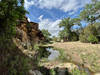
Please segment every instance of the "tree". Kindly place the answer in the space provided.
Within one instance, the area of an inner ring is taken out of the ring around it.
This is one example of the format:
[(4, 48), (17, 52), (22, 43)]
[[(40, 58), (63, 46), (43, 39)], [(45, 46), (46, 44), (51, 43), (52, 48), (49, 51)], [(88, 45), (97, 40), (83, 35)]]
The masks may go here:
[(80, 35), (80, 41), (83, 42), (87, 42), (85, 43), (89, 42), (88, 38), (91, 38), (91, 34), (92, 36), (96, 36), (97, 35), (97, 31), (95, 26), (93, 25), (89, 25), (85, 28), (84, 29), (83, 31)]
[[(1, 0), (0, 3), (0, 48), (6, 47), (4, 48), (6, 48), (7, 43), (6, 42), (13, 40), (12, 39), (16, 33), (16, 26), (18, 22), (18, 20), (22, 20), (24, 18), (26, 11), (24, 8), (24, 0)], [(5, 47), (4, 45), (5, 44)]]
[(97, 36), (98, 34), (100, 37), (100, 22), (97, 22), (93, 24), (96, 28), (97, 32)]
[(80, 20), (79, 18), (74, 18), (72, 19), (69, 17), (64, 19), (60, 22), (59, 27), (61, 28), (62, 26), (63, 30), (61, 32), (60, 30), (59, 36), (66, 41), (66, 40), (71, 41), (72, 31), (73, 33), (72, 28), (74, 25), (81, 25)]
[[(99, 6), (100, 8), (100, 1), (98, 0), (92, 0), (92, 3), (91, 4), (87, 4), (84, 9), (80, 14), (80, 18), (82, 22), (83, 21), (87, 22), (87, 26), (88, 27), (84, 28), (83, 32), (81, 32), (80, 37), (80, 41), (85, 42), (89, 42), (92, 37), (92, 39), (93, 41), (99, 33), (100, 24), (99, 26), (100, 15), (100, 11), (99, 13), (100, 9)], [(88, 39), (89, 36), (89, 41)], [(95, 35), (95, 38), (94, 37)]]
[(99, 9), (100, 5), (100, 1), (98, 0), (92, 0), (92, 3), (91, 4), (87, 4), (85, 7), (85, 8), (80, 14), (80, 19), (85, 21), (91, 24), (93, 24), (97, 21), (96, 20), (100, 19), (100, 11), (99, 13), (100, 7)]
[(50, 41), (50, 37), (51, 35), (48, 31), (48, 30), (43, 29), (41, 30), (45, 38), (45, 41), (48, 42)]

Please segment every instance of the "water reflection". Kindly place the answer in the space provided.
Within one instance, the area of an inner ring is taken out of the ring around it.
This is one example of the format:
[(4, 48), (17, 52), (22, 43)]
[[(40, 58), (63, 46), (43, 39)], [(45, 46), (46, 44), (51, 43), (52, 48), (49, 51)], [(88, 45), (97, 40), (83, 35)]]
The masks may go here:
[(55, 50), (52, 49), (54, 48), (46, 48), (47, 51), (51, 53), (48, 57), (48, 60), (51, 60), (49, 61), (54, 60), (59, 57), (60, 54), (59, 51)]

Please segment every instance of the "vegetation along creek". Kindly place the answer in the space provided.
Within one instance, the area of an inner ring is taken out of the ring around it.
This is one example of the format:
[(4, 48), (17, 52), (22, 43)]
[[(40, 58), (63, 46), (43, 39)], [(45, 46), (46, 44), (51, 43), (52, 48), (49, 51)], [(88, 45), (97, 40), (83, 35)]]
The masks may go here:
[[(58, 51), (60, 50), (54, 49), (52, 46), (48, 47), (50, 46), (46, 47), (42, 47), (46, 50), (45, 51), (49, 52), (49, 55), (44, 58), (41, 59), (40, 62), (41, 69), (40, 70), (43, 74), (44, 75), (70, 75), (75, 74), (80, 75), (94, 75), (94, 73), (87, 68), (81, 65), (77, 64), (73, 62), (71, 62), (71, 58), (67, 59), (69, 58), (63, 59), (65, 58), (61, 56), (62, 54), (61, 53), (63, 52)], [(63, 62), (63, 60), (68, 60), (65, 62)], [(44, 71), (46, 72), (43, 72)], [(80, 74), (79, 73), (80, 71)]]
[(0, 0), (0, 75), (100, 75), (100, 0)]

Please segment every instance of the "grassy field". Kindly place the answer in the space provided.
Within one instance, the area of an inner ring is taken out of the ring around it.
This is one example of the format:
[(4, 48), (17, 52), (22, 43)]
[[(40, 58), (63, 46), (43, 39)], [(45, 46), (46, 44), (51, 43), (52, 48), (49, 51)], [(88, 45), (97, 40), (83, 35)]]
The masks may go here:
[(72, 61), (75, 63), (79, 64), (83, 64), (84, 67), (88, 67), (91, 71), (96, 72), (100, 72), (100, 44), (94, 44), (86, 43), (76, 42), (72, 42), (58, 43), (59, 42), (55, 43), (52, 45), (56, 48), (58, 48), (64, 50), (65, 54), (69, 55), (70, 56)]

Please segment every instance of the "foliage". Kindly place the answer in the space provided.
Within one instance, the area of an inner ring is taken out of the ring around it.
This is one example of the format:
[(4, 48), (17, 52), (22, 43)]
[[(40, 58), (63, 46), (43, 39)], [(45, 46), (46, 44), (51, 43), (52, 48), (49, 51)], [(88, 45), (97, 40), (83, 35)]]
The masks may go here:
[(59, 59), (61, 59), (63, 61), (68, 61), (67, 58), (67, 56), (62, 49), (59, 50), (60, 54)]
[(61, 39), (65, 39), (69, 41), (73, 40), (70, 38), (73, 37), (72, 34), (73, 36), (72, 31), (72, 27), (75, 25), (80, 25), (78, 26), (82, 25), (80, 23), (80, 19), (78, 18), (74, 18), (72, 19), (69, 17), (64, 19), (60, 22), (59, 27), (62, 27), (63, 29), (63, 30), (59, 32), (59, 35)]
[(56, 73), (54, 69), (50, 69), (50, 75), (56, 75)]
[(85, 36), (84, 32), (82, 32), (79, 37), (79, 40), (84, 43), (87, 43), (88, 41), (86, 35)]
[(70, 40), (71, 34), (71, 28), (73, 25), (72, 20), (71, 22), (71, 18), (66, 18), (64, 19), (60, 22), (59, 27), (63, 27), (65, 29), (63, 30), (59, 33), (61, 37), (62, 38), (66, 38), (67, 40), (67, 37), (69, 41)]
[(54, 37), (53, 35), (52, 40), (56, 42), (60, 42), (60, 38), (55, 36)]
[[(5, 74), (5, 75), (9, 74), (10, 75), (24, 75), (22, 74), (27, 75), (28, 75), (29, 70), (32, 69), (32, 64), (28, 64), (31, 62), (31, 59), (27, 57), (27, 56), (23, 54), (21, 50), (20, 51), (17, 47), (11, 50), (6, 49), (8, 50), (1, 50), (0, 53), (0, 58), (2, 58), (2, 61), (0, 61), (0, 71), (1, 75)], [(1, 71), (4, 70), (3, 72)]]
[(83, 42), (89, 42), (88, 37), (91, 35), (96, 36), (97, 35), (97, 31), (94, 25), (89, 25), (85, 28), (84, 29), (83, 31), (80, 35), (80, 41)]
[(39, 50), (39, 45), (37, 44), (35, 44), (34, 47), (35, 50)]
[[(16, 0), (1, 0), (0, 3), (0, 37), (1, 41), (0, 39), (0, 44), (5, 44), (6, 45), (5, 41), (6, 42), (11, 41), (10, 39), (12, 39), (12, 38), (16, 33), (16, 25), (18, 22), (18, 20), (22, 20), (24, 18), (26, 11), (24, 8), (23, 4), (24, 4), (23, 0), (20, 1)], [(20, 5), (17, 4), (21, 3), (20, 4)]]
[(51, 40), (50, 36), (52, 35), (48, 32), (48, 30), (43, 29), (41, 30), (45, 38), (46, 39), (44, 40), (49, 42)]
[[(86, 4), (85, 9), (82, 11), (81, 12), (79, 18), (80, 16), (81, 21), (84, 21), (88, 23), (86, 24), (88, 24), (86, 28), (85, 27), (82, 33), (81, 31), (80, 37), (80, 41), (85, 42), (90, 42), (90, 39), (93, 39), (91, 40), (92, 42), (94, 38), (96, 42), (96, 37), (98, 35), (99, 35), (100, 30), (99, 32), (100, 26), (99, 20), (100, 18), (99, 9), (100, 5), (100, 1), (96, 0), (91, 0), (93, 1), (89, 4)], [(93, 37), (94, 35), (95, 37), (95, 38)], [(88, 39), (89, 36), (89, 41)], [(90, 25), (91, 25), (91, 26), (90, 27)], [(92, 35), (92, 36), (91, 37), (91, 35)]]
[[(66, 41), (74, 41), (75, 39), (75, 41), (79, 39), (77, 38), (79, 38), (81, 42), (89, 42), (88, 39), (89, 36), (91, 35), (96, 36), (100, 35), (100, 22), (99, 24), (100, 16), (99, 9), (100, 5), (100, 1), (96, 0), (92, 0), (92, 2), (88, 4), (86, 4), (85, 8), (82, 10), (78, 18), (71, 18), (69, 17), (64, 19), (60, 22), (59, 27), (63, 29), (59, 32), (59, 34), (60, 38), (65, 40)], [(81, 27), (78, 29), (73, 31), (72, 28), (74, 25), (77, 25)], [(86, 27), (83, 28), (81, 24), (83, 23), (81, 22), (85, 22), (86, 23)], [(79, 36), (81, 37), (78, 37)]]
[[(11, 65), (11, 67), (9, 67), (9, 73), (10, 75), (18, 75), (19, 74), (19, 75), (23, 75), (23, 74), (25, 75), (28, 74), (29, 69), (31, 69), (31, 66), (28, 65), (29, 64), (29, 59), (24, 57), (19, 57), (19, 56), (17, 56), (15, 57), (15, 60), (12, 60), (10, 64)], [(20, 62), (19, 62), (19, 58), (20, 58)], [(15, 69), (14, 67), (16, 67)], [(20, 66), (19, 66), (20, 65)], [(19, 68), (20, 67), (20, 68)]]
[(98, 36), (99, 34), (100, 36), (100, 22), (97, 22), (93, 24), (96, 28)]
[(58, 50), (60, 54), (58, 60), (60, 60), (64, 62), (68, 61), (66, 62), (68, 62), (70, 57), (66, 54), (65, 53), (63, 49), (59, 48), (54, 48), (54, 50)]
[(80, 17), (82, 21), (83, 20), (90, 23), (91, 24), (95, 23), (96, 20), (100, 18), (100, 16), (98, 12), (99, 10), (100, 5), (100, 1), (96, 0), (92, 0), (92, 3), (86, 5), (84, 10), (80, 13)]
[(0, 0), (0, 57), (2, 60), (0, 63), (1, 64), (0, 67), (0, 72), (4, 67), (6, 71), (7, 70), (8, 71), (4, 73), (8, 73), (6, 74), (5, 75), (9, 74), (10, 75), (28, 75), (28, 72), (30, 68), (29, 67), (29, 59), (25, 56), (23, 54), (15, 45), (13, 42), (12, 38), (15, 36), (16, 32), (16, 25), (18, 24), (19, 20), (23, 20), (25, 16), (26, 12), (25, 8), (24, 7), (24, 0)]
[(97, 36), (91, 35), (88, 37), (88, 41), (91, 43), (98, 43), (98, 39), (95, 37)]
[(72, 70), (72, 75), (88, 75), (86, 72), (82, 71), (79, 70), (79, 69), (76, 69)]
[(78, 41), (79, 37), (77, 33), (76, 32), (72, 32), (71, 42), (72, 41)]

